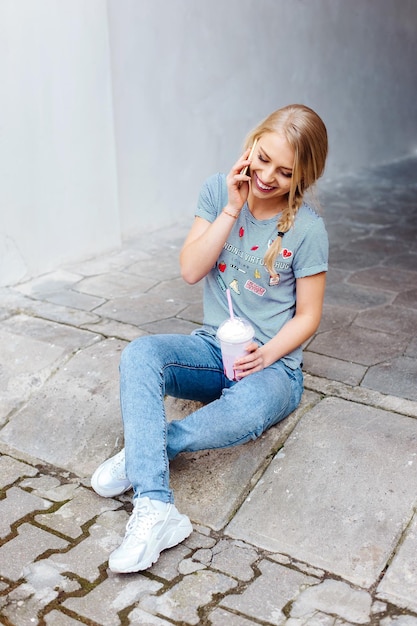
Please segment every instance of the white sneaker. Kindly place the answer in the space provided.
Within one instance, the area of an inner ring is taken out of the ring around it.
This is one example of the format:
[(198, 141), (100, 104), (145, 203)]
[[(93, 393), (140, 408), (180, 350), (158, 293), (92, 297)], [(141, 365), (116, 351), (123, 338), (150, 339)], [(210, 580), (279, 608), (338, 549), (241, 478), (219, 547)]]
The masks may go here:
[(113, 497), (123, 493), (131, 488), (131, 484), (126, 475), (125, 464), (125, 452), (123, 448), (119, 453), (102, 463), (96, 470), (92, 476), (91, 481), (91, 485), (96, 492), (101, 496), (106, 497)]
[(178, 544), (191, 534), (192, 530), (191, 522), (186, 515), (180, 514), (174, 505), (156, 500), (151, 500), (147, 497), (136, 498), (133, 511), (126, 527), (126, 533), (122, 544), (109, 556), (109, 566), (112, 571), (118, 573), (127, 573), (140, 571), (148, 568), (157, 561), (161, 552)]

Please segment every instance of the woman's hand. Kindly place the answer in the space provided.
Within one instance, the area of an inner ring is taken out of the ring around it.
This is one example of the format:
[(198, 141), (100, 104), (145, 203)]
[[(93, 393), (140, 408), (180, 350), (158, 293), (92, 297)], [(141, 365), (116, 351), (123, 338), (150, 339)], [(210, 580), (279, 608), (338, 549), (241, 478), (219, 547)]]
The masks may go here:
[(247, 149), (240, 158), (234, 165), (227, 176), (226, 179), (228, 191), (228, 208), (234, 215), (238, 215), (247, 199), (249, 192), (249, 183), (251, 179), (249, 175), (245, 174), (241, 174), (241, 172), (245, 167), (249, 166), (251, 161), (248, 158), (251, 149)]
[(194, 284), (206, 276), (217, 260), (235, 222), (233, 218), (237, 218), (248, 196), (250, 176), (241, 173), (242, 169), (250, 164), (249, 155), (251, 150), (247, 149), (235, 164), (226, 178), (228, 190), (228, 203), (214, 221), (210, 222), (200, 217), (196, 217), (182, 248), (180, 255), (181, 275), (187, 283)]
[(255, 343), (251, 343), (248, 347), (248, 355), (236, 360), (235, 365), (237, 372), (237, 378), (241, 379), (253, 373), (264, 369), (299, 347), (316, 332), (320, 322), (323, 304), (326, 280), (326, 272), (321, 273), (306, 277), (296, 279), (296, 311), (294, 317), (287, 321), (275, 336), (263, 345), (259, 346)]
[(263, 370), (266, 366), (262, 352), (259, 345), (255, 342), (252, 342), (246, 349), (248, 354), (236, 360), (234, 366), (234, 371), (235, 369), (237, 379), (239, 380), (255, 372)]

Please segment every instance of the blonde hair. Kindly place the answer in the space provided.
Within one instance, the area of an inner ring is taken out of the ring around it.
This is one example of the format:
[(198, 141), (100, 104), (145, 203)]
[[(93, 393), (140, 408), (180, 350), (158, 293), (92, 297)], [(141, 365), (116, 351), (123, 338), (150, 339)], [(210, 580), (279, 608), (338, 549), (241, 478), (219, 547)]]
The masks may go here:
[(276, 132), (283, 134), (294, 152), (294, 160), (290, 191), (288, 195), (288, 206), (282, 211), (277, 225), (278, 235), (266, 253), (264, 259), (265, 265), (271, 274), (275, 274), (274, 263), (281, 250), (282, 235), (292, 227), (298, 210), (302, 203), (305, 191), (312, 186), (323, 173), (328, 149), (328, 143), (326, 127), (320, 117), (311, 109), (305, 105), (293, 104), (284, 107), (272, 113), (255, 128), (249, 134), (246, 139), (245, 148), (251, 147), (255, 139), (259, 139), (263, 134)]

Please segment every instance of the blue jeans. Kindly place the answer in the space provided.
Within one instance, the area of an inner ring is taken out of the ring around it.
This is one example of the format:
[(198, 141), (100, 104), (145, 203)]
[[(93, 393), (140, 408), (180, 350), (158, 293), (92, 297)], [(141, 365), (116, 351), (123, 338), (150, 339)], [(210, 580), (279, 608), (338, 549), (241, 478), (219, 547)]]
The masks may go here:
[[(188, 336), (173, 334), (140, 337), (128, 345), (122, 353), (120, 365), (120, 383), (121, 405), (124, 430), (127, 475), (133, 486), (135, 495), (173, 503), (173, 494), (169, 486), (169, 461), (182, 452), (234, 446), (257, 438), (267, 429), (284, 418), (298, 406), (303, 390), (303, 377), (301, 369), (293, 370), (280, 361), (237, 382), (230, 381), (224, 376), (220, 348), (215, 338), (201, 330)], [(204, 406), (183, 419), (167, 423), (164, 405), (164, 395), (204, 402)]]

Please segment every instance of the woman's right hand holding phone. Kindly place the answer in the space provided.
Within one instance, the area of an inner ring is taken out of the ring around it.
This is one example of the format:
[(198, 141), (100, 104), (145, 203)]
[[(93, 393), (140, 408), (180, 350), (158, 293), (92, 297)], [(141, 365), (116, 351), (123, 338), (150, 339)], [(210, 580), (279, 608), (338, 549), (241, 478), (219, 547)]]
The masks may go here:
[(247, 149), (231, 169), (226, 179), (228, 190), (228, 204), (225, 208), (226, 212), (231, 214), (236, 217), (238, 216), (242, 208), (248, 197), (249, 191), (249, 183), (251, 179), (247, 172), (251, 161), (251, 157), (253, 152), (253, 148), (251, 149)]
[(203, 278), (211, 269), (220, 255), (226, 240), (248, 196), (250, 176), (243, 171), (250, 165), (255, 143), (251, 150), (247, 149), (233, 167), (226, 178), (228, 193), (228, 203), (223, 209), (222, 213), (212, 223), (200, 217), (196, 217), (192, 227), (185, 241), (180, 255), (181, 271), (182, 276), (187, 283), (194, 284)]

